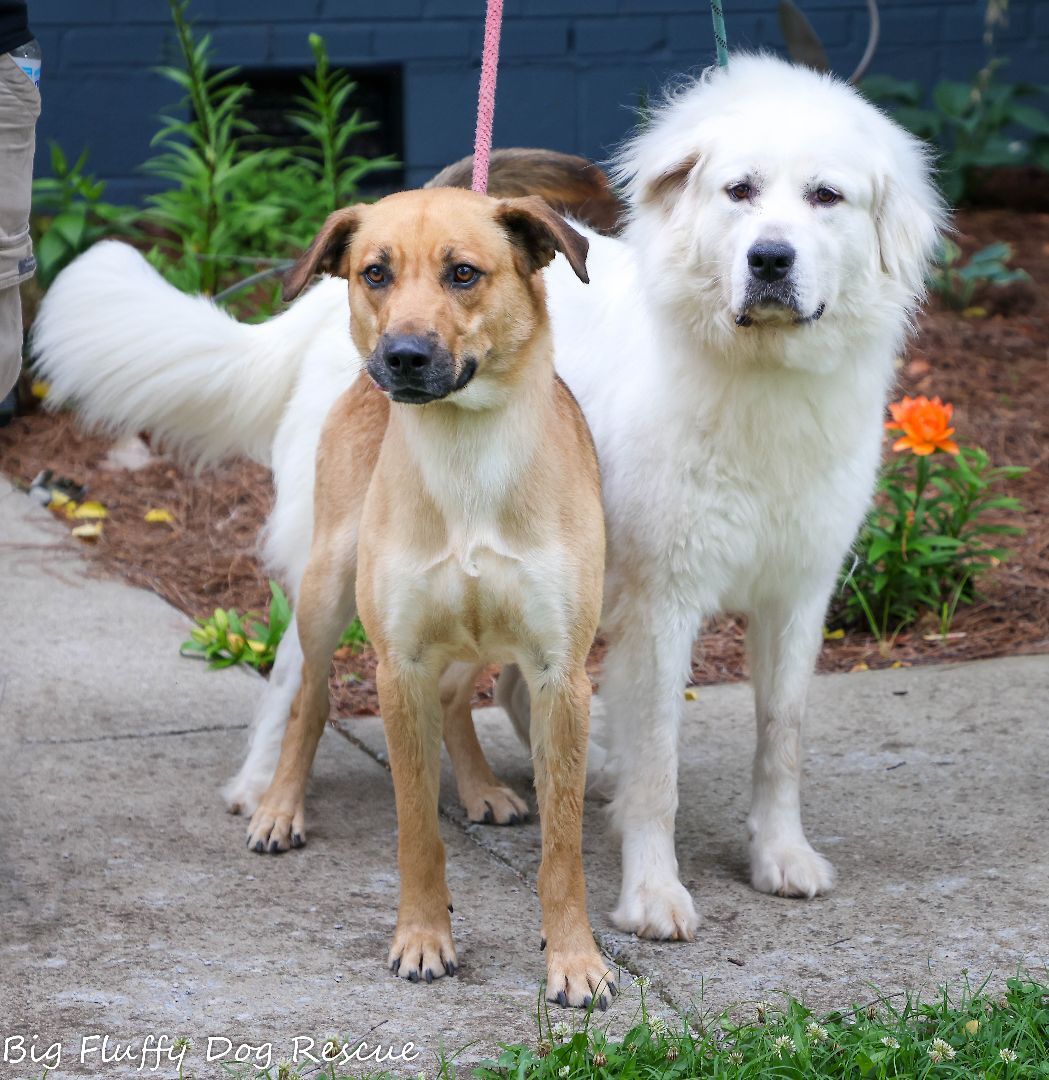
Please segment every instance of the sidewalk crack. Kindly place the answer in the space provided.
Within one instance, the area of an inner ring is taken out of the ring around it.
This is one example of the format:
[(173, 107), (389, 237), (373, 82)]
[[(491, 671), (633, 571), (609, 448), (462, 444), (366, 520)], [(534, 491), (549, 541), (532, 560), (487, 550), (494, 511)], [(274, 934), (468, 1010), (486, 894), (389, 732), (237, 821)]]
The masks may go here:
[(202, 733), (224, 732), (245, 730), (250, 726), (246, 723), (238, 724), (220, 724), (181, 729), (147, 732), (116, 733), (105, 735), (62, 738), (64, 737), (53, 737), (38, 739), (21, 739), (19, 745), (37, 746), (42, 745), (63, 745), (181, 736)]

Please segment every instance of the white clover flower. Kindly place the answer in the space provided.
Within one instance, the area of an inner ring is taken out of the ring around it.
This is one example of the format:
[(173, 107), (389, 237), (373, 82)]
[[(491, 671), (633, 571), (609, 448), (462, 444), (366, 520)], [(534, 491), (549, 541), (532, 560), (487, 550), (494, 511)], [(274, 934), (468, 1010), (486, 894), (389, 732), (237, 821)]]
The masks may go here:
[(762, 1001), (757, 1003), (755, 1007), (757, 1019), (759, 1023), (764, 1024), (766, 1020), (766, 1016), (769, 1011), (773, 1010), (774, 1007), (772, 1003), (767, 1001)]
[(951, 1045), (941, 1038), (935, 1038), (928, 1052), (929, 1058), (935, 1063), (939, 1063), (944, 1060), (951, 1060), (956, 1056), (956, 1051)]
[(777, 1052), (778, 1056), (782, 1057), (785, 1051), (792, 1053), (797, 1049), (793, 1039), (789, 1036), (785, 1035), (781, 1035), (774, 1040), (773, 1047)]
[(900, 1043), (893, 1036), (887, 1035), (880, 1040), (885, 1047), (894, 1050), (900, 1048)]
[(641, 976), (636, 979), (636, 984), (641, 991), (647, 991), (651, 985), (651, 980), (646, 976)]
[(649, 1020), (649, 1026), (652, 1034), (659, 1038), (666, 1037), (669, 1031), (668, 1025), (666, 1021), (659, 1017), (654, 1017)]
[(728, 1059), (731, 1063), (739, 1065), (743, 1063), (744, 1057), (743, 1053), (739, 1051), (733, 1051), (728, 1054)]
[(829, 1037), (827, 1029), (815, 1021), (811, 1021), (806, 1027), (805, 1031), (809, 1038), (821, 1043), (827, 1041)]
[(1001, 1048), (999, 1051), (999, 1057), (1004, 1062), (1015, 1062), (1017, 1059), (1017, 1055), (1016, 1051), (1010, 1048)]
[(571, 1036), (572, 1030), (568, 1023), (564, 1021), (560, 1021), (552, 1026), (551, 1031), (552, 1035), (560, 1041), (564, 1041)]
[(558, 1076), (564, 1078), (570, 1076), (570, 1066), (566, 1065), (559, 1068), (558, 1072)]

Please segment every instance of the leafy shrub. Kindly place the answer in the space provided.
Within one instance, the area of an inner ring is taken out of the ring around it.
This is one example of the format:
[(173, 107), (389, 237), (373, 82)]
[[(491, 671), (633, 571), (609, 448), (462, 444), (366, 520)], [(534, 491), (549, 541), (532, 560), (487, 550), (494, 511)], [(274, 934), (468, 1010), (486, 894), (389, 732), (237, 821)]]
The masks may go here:
[(897, 120), (914, 134), (935, 144), (940, 148), (939, 182), (944, 195), (952, 205), (962, 201), (970, 188), (974, 170), (1011, 165), (1035, 164), (1049, 169), (1049, 116), (1029, 100), (1045, 93), (1046, 88), (1029, 84), (1012, 84), (996, 81), (996, 73), (1005, 61), (994, 58), (970, 82), (940, 81), (931, 92), (931, 107), (923, 106), (922, 88), (919, 82), (901, 80), (888, 76), (872, 76), (861, 83), (861, 90), (872, 100), (889, 108)]
[(1029, 275), (1021, 269), (1010, 269), (1007, 265), (1013, 254), (1011, 244), (996, 243), (974, 253), (967, 261), (963, 262), (960, 246), (945, 237), (941, 242), (937, 260), (928, 278), (928, 285), (948, 306), (957, 310), (964, 310), (970, 307), (976, 289), (983, 284), (1001, 286), (1029, 279)]
[(248, 612), (242, 617), (234, 610), (217, 608), (211, 617), (197, 619), (197, 627), (191, 631), (190, 640), (182, 644), (183, 653), (202, 655), (213, 669), (219, 669), (242, 663), (258, 670), (268, 670), (274, 662), (277, 649), (291, 621), (292, 615), (290, 605), (284, 592), (276, 582), (270, 580), (271, 598), (268, 617), (264, 622), (260, 613)]
[[(216, 609), (211, 617), (198, 618), (189, 640), (182, 644), (182, 653), (192, 655), (201, 655), (214, 670), (241, 664), (263, 671), (272, 667), (279, 646), (291, 622), (292, 612), (287, 596), (276, 581), (270, 580), (271, 599), (268, 616), (252, 611), (240, 616), (235, 609)], [(339, 646), (349, 646), (357, 652), (367, 644), (367, 637), (359, 620), (355, 619), (342, 634)]]
[(351, 139), (373, 127), (356, 110), (346, 115), (356, 85), (342, 72), (332, 71), (322, 37), (310, 34), (315, 73), (302, 79), (303, 91), (289, 117), (304, 133), (304, 144), (294, 149), (267, 144), (243, 114), (251, 87), (236, 81), (237, 67), (211, 72), (212, 45), (209, 34), (196, 39), (188, 19), (189, 0), (169, 0), (182, 65), (157, 69), (184, 91), (179, 106), (189, 116), (167, 115), (151, 143), (158, 151), (142, 165), (142, 170), (172, 185), (148, 198), (145, 211), (109, 207), (101, 202), (103, 184), (82, 174), (86, 152), (70, 170), (60, 149), (53, 148), (56, 177), (34, 182), (35, 211), (56, 213), (54, 220), (41, 222), (45, 286), (67, 262), (97, 240), (116, 231), (153, 242), (147, 258), (175, 287), (213, 295), (259, 265), (274, 266), (310, 241), (328, 213), (358, 197), (358, 184), (367, 174), (396, 166), (394, 158), (367, 159), (347, 152)]
[(53, 177), (36, 179), (33, 184), (33, 205), (35, 213), (47, 215), (45, 219), (38, 217), (35, 221), (34, 249), (37, 260), (37, 277), (43, 287), (48, 287), (60, 271), (74, 258), (98, 241), (114, 234), (128, 233), (137, 214), (136, 208), (113, 205), (102, 201), (106, 183), (85, 172), (89, 150), (84, 150), (76, 161), (70, 164), (59, 145), (52, 141), (49, 146)]
[(1009, 557), (1009, 549), (998, 545), (994, 538), (1021, 534), (1022, 527), (987, 519), (1023, 509), (1016, 499), (999, 494), (1000, 485), (1029, 471), (1021, 467), (993, 467), (983, 449), (959, 447), (952, 438), (952, 406), (934, 398), (905, 398), (891, 406), (893, 418), (885, 426), (901, 433), (893, 447), (896, 456), (884, 466), (878, 485), (877, 498), (857, 540), (855, 557), (842, 573), (842, 600), (836, 619), (847, 626), (867, 626), (879, 641), (889, 641), (903, 628), (928, 615), (938, 620), (940, 633), (946, 635), (959, 602), (970, 602), (979, 576)]

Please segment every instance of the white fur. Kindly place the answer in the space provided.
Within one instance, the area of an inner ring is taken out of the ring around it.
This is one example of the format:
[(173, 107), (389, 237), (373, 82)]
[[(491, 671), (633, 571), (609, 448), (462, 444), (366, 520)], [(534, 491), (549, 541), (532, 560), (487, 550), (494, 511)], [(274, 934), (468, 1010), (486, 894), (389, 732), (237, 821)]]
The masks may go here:
[[(674, 847), (678, 731), (691, 647), (703, 620), (724, 609), (745, 613), (759, 727), (750, 828), (752, 882), (761, 890), (810, 897), (831, 887), (832, 868), (806, 841), (800, 817), (800, 723), (828, 597), (871, 494), (880, 451), (883, 409), (896, 355), (904, 340), (943, 216), (922, 147), (849, 88), (823, 75), (766, 57), (734, 56), (727, 72), (715, 71), (673, 93), (618, 159), (617, 173), (632, 204), (631, 222), (622, 241), (590, 234), (589, 287), (582, 287), (561, 259), (546, 272), (558, 368), (581, 403), (594, 435), (602, 469), (608, 536), (605, 628), (611, 642), (602, 686), (619, 774), (612, 810), (623, 836), (623, 883), (614, 919), (621, 928), (656, 937), (690, 937), (698, 921), (691, 898), (679, 881)], [(344, 285), (323, 281), (285, 315), (259, 327), (239, 328), (205, 302), (181, 297), (132, 266), (106, 262), (110, 286), (98, 291), (92, 251), (63, 274), (46, 300), (35, 345), (57, 394), (78, 398), (88, 418), (126, 427), (153, 427), (207, 459), (238, 449), (263, 459), (270, 438), (278, 498), (268, 529), (267, 554), (296, 593), (311, 534), (313, 459), (322, 418), (360, 364), (347, 338)], [(762, 238), (794, 246), (796, 313), (761, 308), (750, 327), (735, 324), (745, 303), (747, 250)], [(287, 672), (260, 708), (258, 743), (229, 796), (249, 812), (269, 777), (295, 672)], [(844, 194), (838, 206), (814, 206), (807, 193), (822, 183)], [(754, 180), (755, 198), (733, 203), (724, 190), (744, 177)], [(511, 685), (501, 696), (522, 726), (522, 694)]]

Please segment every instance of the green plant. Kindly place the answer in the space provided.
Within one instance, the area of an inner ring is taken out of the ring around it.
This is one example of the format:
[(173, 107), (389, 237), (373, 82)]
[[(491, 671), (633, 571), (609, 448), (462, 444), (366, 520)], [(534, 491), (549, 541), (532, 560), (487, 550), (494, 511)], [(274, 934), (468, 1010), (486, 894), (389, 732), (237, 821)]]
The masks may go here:
[(184, 68), (166, 66), (157, 70), (186, 91), (181, 104), (188, 111), (189, 119), (169, 115), (151, 143), (164, 149), (145, 163), (143, 170), (173, 183), (174, 187), (150, 196), (145, 218), (173, 236), (181, 249), (175, 259), (170, 258), (162, 245), (155, 247), (149, 257), (176, 287), (213, 294), (219, 282), (222, 255), (250, 248), (252, 235), (281, 216), (279, 206), (245, 198), (244, 183), (256, 170), (280, 168), (287, 154), (271, 148), (249, 151), (243, 145), (243, 137), (256, 129), (241, 116), (241, 105), (250, 92), (249, 87), (230, 81), (239, 69), (233, 67), (209, 74), (209, 62), (212, 51), (210, 34), (195, 42), (186, 14), (190, 0), (168, 0)]
[(880, 642), (891, 642), (900, 630), (927, 615), (936, 618), (941, 636), (946, 636), (959, 601), (971, 602), (980, 576), (1009, 557), (1010, 551), (994, 538), (1021, 534), (1021, 526), (1001, 522), (1001, 516), (1023, 510), (1017, 499), (999, 494), (1001, 484), (1027, 473), (1023, 467), (993, 467), (983, 449), (959, 447), (950, 439), (952, 406), (921, 397), (904, 399), (892, 407), (894, 419), (886, 425), (904, 433), (893, 448), (898, 452), (883, 468), (874, 505), (857, 539), (855, 558), (844, 568), (836, 620), (847, 626), (867, 626)]
[[(248, 612), (241, 615), (234, 609), (217, 608), (211, 616), (196, 618), (197, 625), (190, 633), (190, 639), (181, 646), (183, 654), (202, 656), (213, 670), (243, 664), (264, 672), (273, 666), (279, 646), (292, 620), (292, 610), (286, 595), (276, 581), (270, 580), (271, 599), (268, 613)], [(339, 646), (348, 646), (359, 652), (367, 643), (367, 638), (359, 620), (355, 619), (342, 634)]]
[[(178, 288), (212, 294), (245, 274), (247, 266), (271, 266), (308, 244), (331, 211), (356, 199), (359, 182), (368, 174), (397, 165), (392, 156), (370, 159), (347, 152), (351, 140), (376, 126), (364, 120), (358, 109), (346, 114), (356, 86), (345, 73), (331, 68), (323, 38), (311, 33), (309, 40), (315, 63), (313, 75), (302, 77), (303, 91), (289, 117), (308, 137), (296, 149), (270, 145), (242, 113), (251, 88), (236, 81), (237, 67), (210, 73), (211, 36), (195, 39), (187, 14), (190, 0), (169, 0), (183, 66), (158, 69), (182, 88), (188, 119), (168, 116), (153, 141), (163, 151), (144, 163), (144, 170), (174, 183), (173, 188), (149, 197), (146, 218), (172, 238), (171, 243), (159, 242), (150, 254), (151, 261)], [(272, 283), (257, 288), (250, 298), (263, 316), (277, 305), (279, 289)]]
[(341, 636), (339, 643), (340, 647), (348, 647), (356, 651), (360, 651), (369, 643), (363, 626), (358, 617), (348, 626)]
[(35, 231), (34, 248), (37, 260), (37, 275), (42, 287), (47, 288), (57, 275), (71, 260), (102, 238), (129, 233), (138, 212), (134, 208), (115, 205), (102, 201), (106, 184), (85, 171), (89, 151), (85, 149), (71, 165), (59, 145), (53, 141), (49, 145), (53, 176), (34, 179), (32, 193)]
[(302, 163), (309, 173), (320, 196), (323, 214), (327, 215), (355, 198), (360, 181), (370, 173), (393, 168), (398, 164), (392, 156), (370, 159), (346, 152), (350, 140), (377, 127), (376, 123), (363, 120), (360, 110), (355, 110), (347, 117), (343, 117), (356, 86), (343, 71), (332, 71), (323, 38), (312, 32), (308, 39), (315, 63), (314, 75), (302, 78), (304, 93), (295, 99), (300, 108), (289, 115), (311, 140), (302, 147)]
[(935, 143), (940, 148), (939, 182), (947, 201), (956, 205), (970, 191), (974, 170), (1011, 165), (1034, 164), (1049, 169), (1049, 116), (1029, 100), (1045, 93), (1047, 88), (1031, 84), (998, 82), (996, 75), (1005, 60), (992, 58), (970, 82), (940, 81), (931, 92), (931, 107), (923, 106), (923, 91), (919, 82), (901, 80), (886, 76), (873, 76), (863, 81), (860, 88), (872, 100), (888, 107), (897, 120), (919, 137)]
[(192, 630), (190, 640), (182, 644), (183, 653), (202, 655), (213, 669), (219, 669), (242, 663), (258, 670), (266, 670), (272, 666), (278, 646), (291, 621), (292, 615), (290, 605), (284, 592), (276, 582), (270, 580), (271, 598), (268, 615), (264, 621), (260, 613), (248, 612), (241, 617), (235, 609), (216, 608), (212, 616), (197, 619), (197, 627)]
[(1029, 280), (1029, 276), (1023, 269), (1010, 269), (1007, 265), (1013, 254), (1012, 247), (1006, 243), (996, 243), (973, 253), (967, 261), (963, 261), (961, 248), (950, 239), (944, 238), (941, 242), (936, 262), (928, 277), (928, 285), (948, 306), (957, 310), (964, 310), (970, 307), (976, 289), (982, 285), (1002, 286), (1016, 282)]
[(782, 1077), (787, 1078), (908, 1078), (978, 1076), (991, 1080), (1049, 1076), (1049, 987), (1035, 980), (1010, 978), (1003, 998), (966, 987), (955, 998), (944, 989), (938, 999), (927, 1002), (909, 994), (898, 1004), (879, 996), (874, 1002), (818, 1015), (794, 998), (753, 1003), (713, 1015), (662, 1018), (650, 1013), (644, 993), (636, 1023), (619, 1039), (598, 1027), (589, 1013), (576, 1023), (563, 1019), (553, 1025), (542, 1009), (536, 1046), (506, 1045), (497, 1059), (482, 1063), (475, 1073), (479, 1080), (597, 1080), (684, 1080), (690, 1078)]

